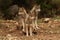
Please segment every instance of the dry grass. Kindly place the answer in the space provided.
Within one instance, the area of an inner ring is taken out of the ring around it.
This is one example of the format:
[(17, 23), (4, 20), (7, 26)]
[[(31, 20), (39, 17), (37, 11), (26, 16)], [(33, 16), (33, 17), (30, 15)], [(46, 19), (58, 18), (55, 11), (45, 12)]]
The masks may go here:
[[(13, 31), (12, 31), (11, 32), (9, 31), (10, 28), (7, 28), (5, 27), (6, 25), (1, 25), (1, 22), (6, 22), (6, 20), (0, 20), (0, 40), (9, 40), (10, 38), (11, 40), (60, 40), (60, 22), (58, 21), (56, 23), (54, 21), (51, 26), (53, 26), (53, 27), (50, 27), (50, 26), (48, 27), (47, 25), (48, 25), (48, 23), (42, 23), (42, 21), (38, 20), (39, 27), (40, 29), (34, 31), (37, 32), (37, 34), (33, 34), (33, 36), (28, 36), (27, 38), (21, 30), (17, 30), (17, 29)], [(54, 26), (54, 24), (57, 26)], [(15, 28), (12, 26), (11, 27)], [(56, 24), (57, 23), (57, 24)], [(11, 24), (12, 25), (12, 24)]]

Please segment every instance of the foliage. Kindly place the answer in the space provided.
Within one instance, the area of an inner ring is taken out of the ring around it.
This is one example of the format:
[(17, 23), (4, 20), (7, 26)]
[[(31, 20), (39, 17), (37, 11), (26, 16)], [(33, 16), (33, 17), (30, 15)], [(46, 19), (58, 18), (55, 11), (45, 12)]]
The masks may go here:
[(8, 14), (10, 14), (6, 12), (9, 10), (6, 10), (10, 8), (9, 7), (15, 4), (19, 5), (17, 6), (22, 6), (26, 8), (26, 10), (30, 10), (34, 5), (34, 4), (38, 4), (41, 5), (41, 11), (39, 15), (40, 18), (41, 16), (44, 17), (53, 17), (58, 14), (59, 16), (60, 12), (59, 9), (60, 11), (60, 4), (59, 6), (60, 0), (0, 0), (0, 9), (3, 13), (7, 15)]

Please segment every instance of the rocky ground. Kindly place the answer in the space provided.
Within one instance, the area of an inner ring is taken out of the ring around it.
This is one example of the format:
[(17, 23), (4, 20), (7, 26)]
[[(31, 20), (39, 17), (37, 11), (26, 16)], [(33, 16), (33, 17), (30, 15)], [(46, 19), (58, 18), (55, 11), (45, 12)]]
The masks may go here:
[[(57, 22), (52, 22), (51, 26), (48, 26), (49, 25), (48, 23), (39, 23), (39, 29), (35, 30), (35, 32), (33, 33), (33, 36), (28, 36), (29, 37), (25, 36), (25, 33), (23, 33), (20, 29), (16, 29), (16, 26), (12, 25), (13, 24), (8, 22), (7, 24), (9, 25), (6, 25), (6, 23), (5, 24), (3, 24), (4, 22), (2, 22), (2, 21), (0, 22), (0, 40), (60, 40), (60, 22), (58, 21)], [(7, 27), (7, 26), (10, 25), (10, 27)], [(12, 30), (13, 28), (14, 30)], [(9, 23), (9, 24), (8, 23)], [(12, 26), (11, 25), (12, 25)], [(10, 30), (11, 29), (11, 30)], [(12, 30), (12, 31), (11, 30)]]

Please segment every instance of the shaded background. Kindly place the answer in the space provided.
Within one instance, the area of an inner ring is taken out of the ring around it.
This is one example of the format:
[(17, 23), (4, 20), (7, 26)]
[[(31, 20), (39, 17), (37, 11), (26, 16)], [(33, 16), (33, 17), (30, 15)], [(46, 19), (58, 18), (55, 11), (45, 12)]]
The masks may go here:
[[(60, 16), (60, 0), (0, 0), (0, 19), (14, 19), (16, 16), (18, 12), (18, 8), (21, 7), (26, 7), (24, 8), (28, 11), (27, 12), (36, 4), (42, 5), (41, 6), (41, 11), (38, 15), (38, 18), (43, 18), (47, 17), (56, 18), (58, 16)], [(16, 6), (15, 7), (15, 5), (16, 5)]]

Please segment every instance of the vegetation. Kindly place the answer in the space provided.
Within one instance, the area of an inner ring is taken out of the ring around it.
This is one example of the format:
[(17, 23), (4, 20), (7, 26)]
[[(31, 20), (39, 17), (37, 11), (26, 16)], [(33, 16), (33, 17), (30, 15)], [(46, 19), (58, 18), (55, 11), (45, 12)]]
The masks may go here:
[[(59, 3), (60, 5), (60, 0), (0, 0), (0, 9), (2, 13), (0, 13), (0, 14), (4, 14), (3, 15), (2, 17), (6, 17), (4, 16), (11, 13), (8, 12), (8, 10), (10, 7), (10, 6), (14, 5), (18, 5), (20, 8), (22, 6), (26, 8), (27, 11), (31, 9), (32, 8), (34, 4), (38, 4), (41, 5), (41, 12), (39, 14), (39, 18), (48, 17), (55, 17), (60, 15), (60, 7)], [(13, 15), (11, 14), (12, 15), (7, 15), (9, 16)], [(10, 10), (9, 9), (9, 11), (10, 11)]]

